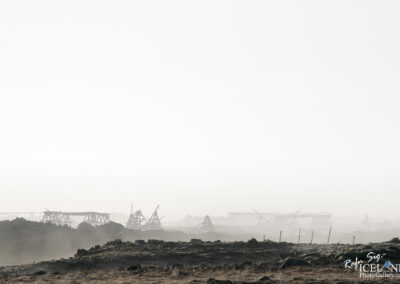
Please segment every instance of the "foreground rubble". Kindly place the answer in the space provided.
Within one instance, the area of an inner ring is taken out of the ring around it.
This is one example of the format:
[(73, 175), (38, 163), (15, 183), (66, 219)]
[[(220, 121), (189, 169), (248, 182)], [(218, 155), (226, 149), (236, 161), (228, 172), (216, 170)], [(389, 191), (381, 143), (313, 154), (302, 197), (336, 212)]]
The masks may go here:
[[(275, 283), (279, 282), (316, 283), (358, 283), (362, 280), (356, 272), (344, 268), (344, 260), (349, 259), (363, 259), (371, 251), (384, 255), (393, 262), (400, 262), (400, 245), (396, 239), (391, 242), (362, 245), (347, 245), (341, 244), (321, 245), (278, 243), (268, 241), (258, 242), (253, 239), (247, 242), (204, 242), (200, 240), (194, 239), (189, 242), (169, 242), (156, 240), (128, 242), (117, 240), (109, 242), (101, 246), (97, 245), (88, 250), (79, 249), (74, 257), (52, 261), (46, 261), (35, 264), (0, 268), (0, 283), (17, 283), (21, 282), (30, 283)], [(369, 283), (382, 283), (382, 279), (371, 279)]]

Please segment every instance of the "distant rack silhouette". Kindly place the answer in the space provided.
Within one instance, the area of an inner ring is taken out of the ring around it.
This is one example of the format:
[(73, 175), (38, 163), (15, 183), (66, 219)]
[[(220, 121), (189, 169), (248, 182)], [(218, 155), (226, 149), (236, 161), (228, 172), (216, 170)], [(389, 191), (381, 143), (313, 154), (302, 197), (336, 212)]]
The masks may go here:
[(126, 225), (126, 228), (130, 230), (140, 230), (144, 231), (147, 230), (160, 230), (164, 229), (162, 228), (161, 219), (166, 216), (164, 216), (160, 218), (158, 215), (158, 210), (160, 206), (160, 205), (157, 206), (150, 217), (147, 221), (143, 214), (141, 210), (139, 208), (137, 211), (133, 212), (133, 204), (132, 202), (131, 208), (131, 212)]
[(57, 225), (62, 226), (66, 225), (70, 227), (79, 225), (70, 217), (73, 216), (77, 216), (84, 217), (84, 222), (89, 224), (93, 226), (98, 226), (106, 224), (110, 222), (110, 213), (94, 212), (93, 211), (89, 212), (73, 212), (53, 211), (48, 210), (43, 212), (42, 222), (46, 223), (48, 222), (53, 223)]

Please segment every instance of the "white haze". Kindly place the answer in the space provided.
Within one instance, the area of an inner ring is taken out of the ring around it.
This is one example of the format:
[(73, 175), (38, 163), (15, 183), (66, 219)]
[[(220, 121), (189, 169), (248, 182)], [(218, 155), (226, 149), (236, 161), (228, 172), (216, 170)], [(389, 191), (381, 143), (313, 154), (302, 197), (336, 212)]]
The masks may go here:
[(166, 1), (34, 1), (4, 0), (0, 5), (0, 211), (87, 210), (129, 213), (131, 200), (148, 216), (157, 204), (161, 204), (160, 213), (170, 220), (187, 215), (222, 215), (229, 211), (250, 211), (252, 207), (262, 211), (327, 211), (339, 214), (398, 215), (398, 201), (400, 197), (400, 54), (400, 1)]

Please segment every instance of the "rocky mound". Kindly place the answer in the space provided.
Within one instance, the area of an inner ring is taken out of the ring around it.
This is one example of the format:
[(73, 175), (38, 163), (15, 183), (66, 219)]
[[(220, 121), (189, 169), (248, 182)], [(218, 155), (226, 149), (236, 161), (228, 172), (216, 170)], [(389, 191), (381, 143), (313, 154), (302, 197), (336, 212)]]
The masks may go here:
[(231, 279), (252, 279), (251, 283), (268, 282), (275, 282), (269, 277), (280, 277), (286, 281), (295, 280), (302, 283), (305, 278), (316, 279), (316, 274), (320, 277), (340, 279), (356, 279), (357, 274), (344, 270), (343, 263), (345, 259), (365, 259), (366, 255), (372, 251), (383, 255), (394, 262), (400, 262), (400, 243), (396, 241), (363, 245), (318, 245), (266, 242), (259, 242), (253, 239), (247, 242), (205, 242), (198, 239), (193, 239), (188, 242), (174, 242), (155, 240), (128, 242), (117, 240), (111, 241), (101, 246), (97, 245), (87, 250), (83, 249), (78, 249), (73, 257), (52, 261), (46, 261), (31, 265), (0, 268), (0, 274), (5, 279), (36, 280), (42, 276), (43, 282), (67, 278), (90, 280), (95, 279), (100, 280), (96, 275), (100, 274), (111, 279), (118, 277), (130, 283), (144, 283), (148, 280), (161, 279), (173, 279), (177, 283), (186, 283), (183, 279), (194, 281), (199, 278), (203, 281), (192, 283), (223, 283), (220, 277), (225, 277), (224, 283), (240, 283)]
[[(75, 253), (77, 249), (84, 248), (89, 248), (98, 244), (103, 244), (109, 241), (117, 239), (122, 239), (128, 241), (132, 241), (140, 239), (160, 239), (168, 241), (187, 241), (194, 237), (194, 235), (186, 234), (182, 232), (164, 231), (141, 231), (125, 230), (121, 224), (111, 222), (102, 226), (94, 227), (86, 223), (81, 223), (76, 229), (65, 226), (59, 226), (49, 223), (33, 222), (20, 218), (10, 221), (0, 221), (0, 265), (11, 265), (32, 263), (45, 260), (69, 257)], [(227, 240), (230, 236), (217, 233), (209, 233), (195, 236), (206, 240), (215, 240), (220, 238)]]

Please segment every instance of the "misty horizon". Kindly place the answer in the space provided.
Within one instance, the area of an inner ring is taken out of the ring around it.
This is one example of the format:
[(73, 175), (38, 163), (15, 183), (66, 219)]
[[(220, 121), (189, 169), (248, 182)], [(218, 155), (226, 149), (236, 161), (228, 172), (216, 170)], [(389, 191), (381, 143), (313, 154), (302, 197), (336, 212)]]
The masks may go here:
[(161, 212), (169, 220), (177, 220), (189, 214), (221, 216), (232, 211), (294, 212), (300, 208), (307, 212), (329, 212), (339, 216), (397, 216), (400, 181), (399, 81), (400, 43), (396, 36), (400, 21), (395, 13), (400, 3), (395, 1), (306, 1), (252, 2), (226, 1), (218, 2), (156, 1), (157, 5), (147, 2), (67, 1), (50, 2), (42, 1), (0, 2), (0, 165), (1, 211), (41, 211), (45, 210), (118, 212), (129, 214), (131, 201), (149, 215), (159, 203)]

